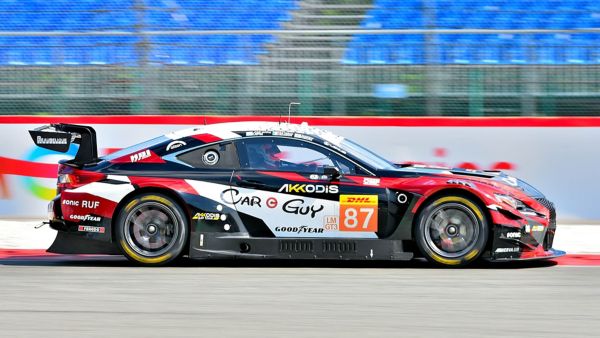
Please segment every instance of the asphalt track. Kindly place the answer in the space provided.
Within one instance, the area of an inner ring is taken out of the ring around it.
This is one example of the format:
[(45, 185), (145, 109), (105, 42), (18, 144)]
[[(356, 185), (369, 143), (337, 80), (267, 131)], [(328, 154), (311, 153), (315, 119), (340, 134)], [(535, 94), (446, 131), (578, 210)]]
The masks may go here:
[(552, 262), (495, 265), (483, 264), (470, 269), (439, 269), (421, 261), (405, 263), (385, 263), (246, 261), (184, 262), (168, 268), (138, 268), (121, 258), (101, 256), (34, 256), (0, 258), (0, 337), (53, 337), (112, 336), (149, 337), (161, 336), (254, 337), (485, 337), (600, 337), (600, 266), (559, 266)]

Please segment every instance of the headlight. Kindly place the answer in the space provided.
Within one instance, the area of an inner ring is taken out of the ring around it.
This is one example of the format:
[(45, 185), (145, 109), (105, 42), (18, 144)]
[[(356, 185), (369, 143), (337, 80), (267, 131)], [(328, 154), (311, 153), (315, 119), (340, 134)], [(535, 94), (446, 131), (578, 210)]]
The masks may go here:
[(496, 199), (500, 202), (509, 205), (520, 212), (521, 214), (526, 215), (536, 216), (540, 216), (542, 215), (536, 212), (536, 211), (532, 209), (521, 201), (507, 195), (499, 194), (495, 194)]
[(514, 209), (518, 209), (519, 206), (522, 205), (522, 202), (514, 198), (507, 195), (499, 194), (495, 194), (496, 199), (500, 202), (503, 203), (507, 204), (514, 208)]

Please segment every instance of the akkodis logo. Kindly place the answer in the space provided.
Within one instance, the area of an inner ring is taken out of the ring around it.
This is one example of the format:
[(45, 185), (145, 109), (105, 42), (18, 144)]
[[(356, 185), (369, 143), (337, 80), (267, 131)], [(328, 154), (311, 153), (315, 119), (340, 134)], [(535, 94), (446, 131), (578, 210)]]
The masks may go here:
[[(26, 161), (33, 162), (54, 163), (58, 163), (59, 160), (66, 159), (72, 159), (76, 155), (79, 145), (72, 143), (67, 153), (63, 153), (38, 147), (33, 147), (31, 151), (26, 154), (24, 158)], [(45, 200), (50, 200), (54, 198), (56, 194), (56, 179), (42, 178), (38, 178), (23, 176), (21, 179), (25, 187), (36, 197)]]

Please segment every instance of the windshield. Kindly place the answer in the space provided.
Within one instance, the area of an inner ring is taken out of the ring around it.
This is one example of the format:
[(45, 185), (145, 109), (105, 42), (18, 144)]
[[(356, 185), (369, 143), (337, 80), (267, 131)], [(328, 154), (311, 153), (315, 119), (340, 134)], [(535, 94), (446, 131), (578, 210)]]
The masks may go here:
[(369, 166), (375, 169), (380, 170), (392, 170), (396, 168), (395, 165), (379, 155), (356, 143), (348, 139), (344, 139), (340, 144), (342, 148), (356, 157)]

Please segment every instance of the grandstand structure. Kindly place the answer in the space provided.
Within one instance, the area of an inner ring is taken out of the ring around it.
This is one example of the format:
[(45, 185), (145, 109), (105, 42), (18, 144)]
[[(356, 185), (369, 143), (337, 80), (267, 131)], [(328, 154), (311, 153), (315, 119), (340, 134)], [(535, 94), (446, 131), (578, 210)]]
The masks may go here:
[(460, 115), (596, 115), (600, 101), (600, 2), (592, 0), (272, 0), (77, 0), (3, 0), (0, 4), (0, 113), (111, 114), (278, 114), (291, 101), (299, 101), (301, 114)]

